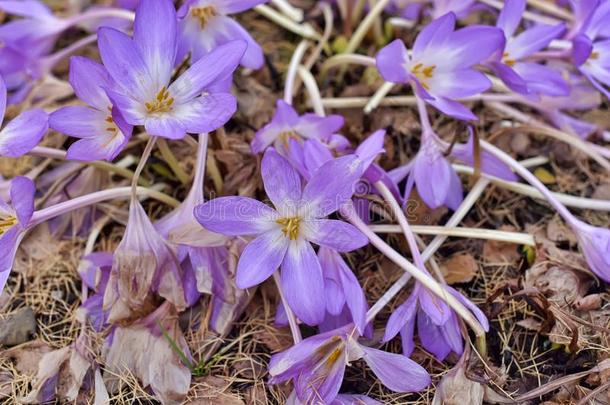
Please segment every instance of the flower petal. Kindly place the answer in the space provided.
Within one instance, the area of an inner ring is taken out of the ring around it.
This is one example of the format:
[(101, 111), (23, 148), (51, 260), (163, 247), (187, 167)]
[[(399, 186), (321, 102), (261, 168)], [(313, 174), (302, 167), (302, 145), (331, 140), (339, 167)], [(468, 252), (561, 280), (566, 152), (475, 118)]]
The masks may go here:
[(69, 81), (77, 97), (90, 105), (103, 112), (107, 112), (106, 109), (112, 104), (103, 88), (112, 88), (114, 83), (104, 66), (87, 58), (79, 56), (73, 56), (70, 60)]
[(470, 110), (460, 103), (443, 97), (437, 97), (432, 100), (426, 100), (426, 102), (430, 104), (442, 112), (450, 116), (459, 120), (468, 121), (476, 121), (478, 120), (477, 116), (473, 114), (471, 110)]
[(251, 235), (259, 234), (272, 229), (277, 225), (275, 222), (279, 217), (276, 211), (264, 204), (251, 198), (243, 197), (218, 197), (196, 207), (194, 211), (194, 215), (198, 222), (210, 231), (232, 236)]
[(514, 59), (520, 59), (529, 56), (538, 51), (544, 48), (554, 39), (558, 38), (565, 30), (565, 25), (564, 23), (553, 26), (543, 24), (537, 25), (525, 31), (520, 34), (507, 44), (505, 51)]
[(210, 132), (217, 129), (225, 124), (233, 115), (237, 108), (236, 98), (232, 94), (226, 93), (213, 93), (211, 94), (206, 94), (188, 103), (177, 106), (173, 114), (182, 124), (188, 133), (199, 133)]
[(240, 13), (250, 9), (257, 5), (265, 3), (268, 0), (221, 0), (216, 2), (219, 12), (223, 14), (231, 14)]
[(362, 247), (368, 244), (368, 238), (352, 225), (343, 221), (327, 219), (316, 219), (304, 223), (303, 233), (305, 238), (313, 243), (333, 249), (339, 252), (348, 252)]
[(287, 160), (278, 154), (273, 148), (269, 148), (265, 153), (261, 165), (261, 174), (263, 179), (265, 190), (267, 194), (280, 214), (287, 217), (295, 215), (299, 203), (301, 199), (301, 179), (298, 173)]
[(432, 21), (418, 34), (413, 47), (413, 55), (419, 57), (429, 47), (445, 41), (453, 31), (455, 26), (456, 17), (453, 12), (450, 12)]
[(502, 29), (506, 37), (508, 38), (512, 37), (520, 22), (526, 7), (526, 0), (512, 0), (506, 2), (499, 15), (496, 24), (498, 28)]
[(448, 323), (442, 326), (436, 325), (424, 312), (420, 310), (417, 316), (417, 325), (419, 338), (424, 348), (433, 354), (439, 361), (443, 361), (452, 350), (445, 340), (441, 332), (441, 328), (445, 327), (449, 327), (453, 326)]
[(429, 375), (423, 367), (406, 357), (402, 355), (395, 354), (363, 346), (360, 346), (364, 352), (363, 359), (375, 374), (386, 387), (396, 392), (417, 392), (422, 390), (430, 384), (431, 380)]
[(558, 96), (568, 96), (570, 92), (570, 88), (568, 84), (563, 78), (560, 72), (547, 66), (535, 63), (527, 62), (519, 62), (514, 66), (514, 70), (527, 82), (528, 89), (533, 92), (557, 97)]
[(414, 291), (406, 301), (396, 308), (392, 313), (386, 325), (385, 332), (383, 339), (383, 342), (387, 342), (394, 338), (405, 325), (410, 322), (414, 323), (417, 308), (418, 296)]
[[(243, 28), (241, 24), (230, 17), (221, 15), (214, 18), (213, 33), (204, 33), (213, 36), (216, 44), (221, 44), (236, 40), (241, 40), (245, 42), (247, 46), (239, 63), (245, 67), (252, 69), (257, 69), (261, 68), (264, 62), (264, 56), (262, 48), (251, 36), (247, 30)], [(211, 24), (207, 30), (212, 30)]]
[(7, 96), (7, 89), (4, 80), (0, 74), (0, 125), (2, 124), (4, 117), (6, 108)]
[(458, 70), (446, 71), (442, 71), (437, 74), (428, 82), (430, 93), (451, 99), (456, 99), (463, 98), (478, 94), (488, 90), (491, 86), (490, 80), (482, 73), (473, 69), (468, 68)]
[(282, 264), (281, 279), (283, 289), (288, 303), (299, 319), (309, 325), (313, 326), (318, 324), (323, 321), (326, 307), (324, 297), (320, 295), (324, 288), (324, 282), (319, 261), (310, 243), (301, 238), (291, 241)]
[(34, 200), (36, 189), (34, 182), (29, 178), (22, 176), (18, 176), (11, 180), (11, 191), (10, 189), (11, 203), (15, 210), (19, 222), (21, 226), (26, 227), (31, 218), (34, 211)]
[(323, 117), (311, 113), (307, 113), (300, 117), (295, 125), (293, 125), (293, 128), (298, 134), (307, 138), (316, 138), (326, 142), (326, 141), (330, 140), (331, 135), (337, 132), (344, 124), (344, 117), (337, 115), (331, 115)]
[(37, 146), (42, 138), (46, 133), (48, 129), (48, 116), (42, 109), (31, 109), (23, 112), (7, 124), (0, 132), (0, 156), (11, 157), (18, 157), (24, 155)]
[(164, 138), (176, 140), (184, 138), (186, 135), (186, 130), (185, 126), (178, 117), (167, 113), (160, 116), (148, 116), (144, 121), (144, 126), (147, 133), (151, 136), (159, 136)]
[(285, 257), (288, 246), (288, 237), (287, 239), (280, 229), (263, 233), (246, 246), (240, 257), (237, 268), (236, 275), (236, 284), (238, 288), (246, 289), (252, 287), (261, 283), (271, 276), (280, 266)]
[(409, 60), (407, 50), (403, 41), (399, 39), (396, 39), (381, 49), (376, 56), (376, 66), (384, 80), (395, 83), (403, 83), (408, 81), (409, 76), (405, 67)]

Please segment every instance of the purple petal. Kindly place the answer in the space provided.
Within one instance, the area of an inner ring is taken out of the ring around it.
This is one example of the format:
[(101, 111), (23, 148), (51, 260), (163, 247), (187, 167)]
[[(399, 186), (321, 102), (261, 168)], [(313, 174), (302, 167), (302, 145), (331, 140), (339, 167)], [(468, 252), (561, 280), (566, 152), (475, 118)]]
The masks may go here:
[(593, 43), (587, 36), (583, 34), (579, 34), (572, 39), (572, 59), (575, 66), (580, 66), (584, 64), (587, 60), (591, 54), (593, 49)]
[(12, 204), (16, 213), (19, 223), (24, 227), (26, 227), (31, 218), (34, 211), (34, 200), (36, 189), (34, 182), (27, 177), (19, 176), (12, 179), (10, 192)]
[(83, 106), (67, 106), (54, 111), (49, 118), (49, 126), (54, 130), (67, 135), (78, 138), (93, 138), (105, 134), (105, 128), (109, 126), (105, 120), (110, 115), (110, 111), (101, 111)]
[(448, 286), (447, 290), (453, 295), (465, 306), (473, 313), (482, 326), (485, 331), (489, 331), (489, 322), (487, 318), (481, 310), (473, 303), (467, 298), (452, 287)]
[(423, 311), (419, 310), (417, 317), (417, 325), (419, 338), (424, 348), (432, 353), (439, 361), (443, 361), (452, 350), (445, 340), (440, 329), (450, 325), (437, 326)]
[(325, 163), (333, 159), (333, 155), (329, 148), (316, 139), (310, 139), (305, 142), (303, 148), (303, 160), (310, 178), (313, 173), (320, 167)]
[(318, 219), (305, 222), (303, 228), (303, 233), (305, 238), (313, 243), (333, 249), (339, 252), (348, 252), (362, 247), (368, 244), (368, 238), (352, 225), (343, 221), (327, 219)]
[(456, 17), (453, 12), (450, 12), (432, 21), (418, 34), (413, 47), (413, 54), (418, 56), (426, 51), (429, 46), (433, 46), (437, 44), (442, 43), (450, 36), (454, 29)]
[(438, 72), (428, 83), (432, 94), (451, 99), (456, 99), (463, 98), (478, 94), (488, 90), (491, 86), (490, 80), (482, 73), (470, 68), (443, 72)]
[(418, 295), (420, 307), (420, 310), (424, 312), (433, 323), (440, 326), (447, 322), (451, 315), (451, 310), (444, 301), (429, 291), (418, 283)]
[(440, 327), (440, 331), (445, 341), (452, 351), (460, 357), (463, 352), (464, 348), (464, 344), (459, 322), (457, 316), (453, 314), (444, 326)]
[(408, 357), (412, 354), (415, 347), (414, 336), (414, 332), (416, 320), (416, 316), (409, 319), (400, 331), (403, 354)]
[(465, 121), (475, 121), (479, 119), (470, 110), (460, 103), (443, 97), (438, 97), (433, 100), (425, 100), (430, 104), (442, 112), (454, 118)]
[(514, 70), (527, 82), (528, 89), (534, 92), (551, 96), (567, 96), (570, 92), (570, 88), (568, 84), (563, 78), (562, 74), (556, 70), (544, 65), (528, 62), (519, 62), (514, 66)]
[(277, 212), (268, 206), (256, 200), (245, 197), (219, 197), (200, 205), (195, 208), (194, 214), (199, 223), (209, 230), (226, 235), (236, 236), (260, 234), (271, 229), (277, 225), (275, 221), (279, 218)]
[(489, 65), (502, 81), (512, 90), (520, 94), (526, 95), (529, 93), (527, 85), (523, 79), (512, 68), (505, 64), (501, 62), (490, 62)]
[(257, 5), (262, 4), (267, 2), (267, 0), (221, 0), (216, 3), (218, 8), (218, 11), (223, 14), (231, 14), (240, 13), (247, 10), (251, 9)]
[(382, 403), (364, 395), (355, 395), (340, 394), (336, 398), (330, 405), (382, 405)]
[(379, 51), (376, 57), (376, 66), (384, 80), (395, 83), (403, 83), (408, 81), (409, 76), (404, 66), (409, 61), (407, 50), (402, 40), (396, 39)]
[(544, 48), (554, 39), (558, 38), (565, 30), (565, 25), (563, 24), (552, 26), (540, 24), (529, 29), (520, 34), (507, 44), (505, 51), (509, 54), (511, 59), (520, 59), (529, 56), (538, 51)]
[(356, 149), (355, 153), (362, 161), (363, 170), (364, 169), (368, 168), (373, 162), (377, 156), (385, 152), (384, 146), (384, 142), (386, 131), (384, 130), (377, 130), (366, 138)]
[(295, 241), (291, 241), (282, 264), (281, 280), (284, 293), (289, 304), (299, 319), (309, 325), (316, 325), (323, 321), (326, 307), (324, 299), (320, 294), (324, 288), (324, 282), (320, 265), (316, 255), (310, 243), (300, 238)]
[(78, 56), (74, 56), (70, 60), (69, 82), (78, 98), (99, 110), (105, 112), (107, 108), (111, 105), (110, 100), (103, 89), (112, 87), (114, 83), (106, 70), (102, 65), (87, 58)]
[(159, 116), (147, 116), (144, 121), (144, 126), (149, 136), (159, 136), (164, 138), (176, 140), (184, 138), (186, 135), (186, 128), (179, 117), (177, 116), (166, 114)]
[(526, 7), (526, 0), (513, 0), (505, 2), (505, 4), (497, 19), (496, 26), (504, 31), (505, 36), (508, 38), (512, 37), (520, 22)]
[(298, 173), (287, 160), (278, 154), (273, 148), (269, 148), (264, 154), (261, 165), (261, 173), (263, 180), (266, 193), (280, 214), (285, 217), (294, 216), (301, 198), (301, 179)]
[(188, 133), (199, 133), (210, 132), (217, 129), (225, 124), (233, 115), (237, 108), (236, 98), (232, 94), (226, 93), (213, 93), (206, 94), (185, 104), (177, 105), (172, 115), (178, 118), (180, 122)]
[(392, 313), (388, 321), (385, 329), (385, 333), (383, 338), (383, 342), (387, 342), (394, 338), (402, 328), (403, 329), (409, 322), (414, 323), (418, 300), (418, 294), (413, 292), (406, 301), (396, 308)]
[[(252, 69), (260, 69), (264, 63), (264, 56), (263, 51), (259, 44), (252, 37), (246, 29), (240, 24), (232, 18), (225, 16), (217, 16), (214, 20), (213, 33), (203, 33), (214, 37), (216, 43), (220, 44), (236, 40), (244, 41), (247, 45), (239, 63), (245, 67)], [(207, 30), (209, 32), (212, 28), (210, 25)]]
[[(450, 185), (452, 168), (449, 163), (441, 154), (437, 147), (431, 144), (429, 146), (424, 143), (421, 150), (416, 157), (412, 173), (417, 189), (418, 193), (422, 199), (430, 208), (434, 209), (440, 206), (444, 205)], [(436, 142), (430, 139), (429, 143)]]
[(330, 140), (330, 136), (340, 129), (344, 124), (344, 117), (337, 115), (330, 115), (325, 117), (321, 117), (315, 114), (308, 113), (301, 116), (293, 126), (293, 128), (298, 134), (307, 138), (316, 138), (325, 141)]
[(445, 205), (454, 211), (458, 209), (463, 200), (463, 190), (462, 186), (461, 181), (457, 173), (452, 169), (450, 172), (450, 183), (449, 188), (445, 202)]
[(496, 52), (504, 47), (505, 41), (504, 33), (499, 29), (495, 27), (483, 26), (470, 26), (456, 31), (447, 40), (438, 50), (436, 57), (443, 61), (443, 69), (452, 69), (454, 70), (467, 68), (488, 59)]
[(24, 155), (37, 146), (42, 138), (46, 133), (48, 129), (48, 116), (42, 109), (33, 109), (24, 111), (6, 125), (0, 132), (0, 156), (11, 157), (18, 157)]
[(105, 134), (91, 138), (82, 139), (70, 145), (66, 155), (66, 159), (71, 160), (87, 161), (102, 160), (112, 161), (123, 149), (129, 140), (130, 139), (119, 132), (115, 135)]
[(4, 117), (6, 108), (7, 96), (7, 89), (4, 80), (0, 74), (0, 125), (2, 124)]
[(53, 13), (49, 9), (43, 2), (34, 0), (23, 0), (19, 1), (13, 0), (2, 0), (0, 3), (0, 9), (6, 13), (22, 17), (37, 19), (37, 18), (44, 19), (49, 17), (53, 17)]
[(246, 246), (240, 257), (237, 268), (236, 277), (236, 284), (238, 288), (246, 289), (261, 283), (271, 276), (273, 272), (277, 270), (284, 259), (288, 248), (289, 239), (285, 237), (280, 229), (272, 231), (266, 232), (260, 235)]
[(315, 335), (305, 339), (299, 343), (280, 353), (273, 355), (269, 362), (270, 383), (274, 384), (285, 381), (298, 372), (299, 366), (309, 361), (318, 348), (320, 348), (329, 338), (329, 334)]
[(17, 226), (13, 226), (0, 236), (0, 251), (3, 253), (0, 256), (0, 288), (1, 293), (12, 268), (19, 244), (25, 235), (22, 229)]
[(346, 355), (345, 350), (340, 350), (338, 357), (334, 356), (334, 352), (329, 353), (326, 359), (310, 368), (305, 368), (302, 373), (294, 378), (295, 391), (300, 400), (307, 404), (326, 404), (332, 402), (337, 396), (343, 381), (346, 365)]
[(431, 380), (429, 375), (425, 369), (415, 362), (404, 356), (362, 346), (361, 347), (364, 352), (363, 359), (375, 374), (386, 387), (396, 392), (417, 392), (423, 390), (430, 384)]
[(122, 93), (105, 87), (105, 91), (112, 103), (113, 107), (112, 115), (115, 119), (115, 123), (119, 121), (115, 118), (116, 112), (114, 111), (119, 111), (121, 116), (129, 125), (144, 125), (146, 118), (145, 112), (143, 111), (141, 102), (131, 97), (130, 92)]

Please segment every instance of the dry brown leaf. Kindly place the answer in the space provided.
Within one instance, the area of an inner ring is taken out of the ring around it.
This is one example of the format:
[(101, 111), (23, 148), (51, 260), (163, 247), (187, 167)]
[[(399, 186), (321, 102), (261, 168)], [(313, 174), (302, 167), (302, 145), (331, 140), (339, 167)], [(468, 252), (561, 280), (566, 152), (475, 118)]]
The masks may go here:
[[(485, 260), (491, 263), (512, 263), (519, 259), (521, 255), (516, 244), (499, 241), (487, 240), (483, 246), (483, 256)], [(513, 232), (518, 230), (514, 227), (509, 225), (502, 225), (498, 230)]]
[(528, 287), (534, 287), (544, 294), (550, 301), (558, 303), (562, 307), (566, 302), (571, 303), (582, 298), (586, 293), (590, 284), (590, 279), (581, 273), (570, 269), (558, 266), (548, 266), (548, 263), (542, 262), (536, 264), (526, 271), (525, 281), (524, 284)]
[(431, 405), (475, 405), (482, 404), (485, 392), (485, 388), (481, 383), (470, 380), (466, 377), (464, 368), (460, 363), (443, 376), (438, 386)]
[(591, 294), (577, 300), (573, 304), (574, 308), (580, 311), (586, 311), (595, 310), (600, 308), (602, 303), (602, 298), (600, 294)]
[(37, 371), (40, 359), (47, 353), (53, 351), (49, 344), (39, 339), (33, 341), (20, 345), (4, 351), (0, 355), (3, 358), (7, 359), (13, 363), (17, 371), (22, 374), (35, 375)]
[(441, 270), (445, 279), (448, 284), (465, 283), (472, 281), (479, 269), (478, 265), (474, 257), (469, 253), (459, 253), (452, 256), (441, 265)]
[(558, 243), (567, 242), (571, 245), (577, 245), (577, 239), (575, 235), (572, 231), (563, 221), (560, 217), (556, 215), (548, 222), (546, 230), (547, 238), (551, 241)]

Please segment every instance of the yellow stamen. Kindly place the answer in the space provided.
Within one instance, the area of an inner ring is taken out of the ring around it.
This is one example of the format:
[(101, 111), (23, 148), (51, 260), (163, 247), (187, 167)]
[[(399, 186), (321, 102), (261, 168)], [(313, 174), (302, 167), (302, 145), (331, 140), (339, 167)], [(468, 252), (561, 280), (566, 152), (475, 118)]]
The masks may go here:
[(165, 113), (170, 111), (172, 106), (174, 102), (174, 98), (169, 96), (170, 95), (165, 85), (159, 92), (156, 96), (155, 100), (151, 102), (146, 102), (145, 105), (147, 112), (151, 114), (160, 113)]
[(208, 5), (208, 6), (192, 8), (191, 11), (191, 15), (199, 21), (200, 28), (203, 30), (206, 26), (210, 19), (218, 15), (218, 13), (215, 7)]
[(0, 220), (0, 236), (2, 235), (18, 222), (15, 216), (9, 215), (8, 217), (1, 219)]
[(590, 54), (589, 59), (593, 60), (597, 60), (599, 57), (599, 52), (598, 52), (595, 51)]
[(432, 65), (426, 66), (421, 63), (417, 63), (411, 68), (411, 72), (418, 80), (424, 89), (429, 90), (429, 86), (427, 81), (433, 77), (436, 65)]
[(287, 131), (283, 131), (279, 134), (278, 138), (286, 148), (288, 148), (290, 139), (293, 139), (297, 141), (301, 141), (301, 137), (295, 132), (291, 130), (285, 130)]
[(342, 352), (342, 348), (341, 347), (337, 347), (339, 348), (334, 349), (332, 353), (329, 356), (326, 361), (326, 363), (328, 366), (332, 366), (339, 358)]
[(504, 52), (503, 55), (503, 63), (511, 67), (512, 67), (516, 64), (516, 60), (509, 57), (510, 56), (508, 52)]
[(275, 222), (283, 226), (282, 231), (286, 237), (287, 237), (291, 240), (296, 240), (299, 235), (300, 224), (303, 218), (300, 217), (291, 217), (287, 218), (281, 218)]

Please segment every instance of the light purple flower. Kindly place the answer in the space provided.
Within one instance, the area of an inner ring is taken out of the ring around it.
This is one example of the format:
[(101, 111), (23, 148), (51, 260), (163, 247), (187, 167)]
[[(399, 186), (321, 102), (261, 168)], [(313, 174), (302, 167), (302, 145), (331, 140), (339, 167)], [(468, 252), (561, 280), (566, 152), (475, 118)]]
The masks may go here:
[(411, 83), (416, 95), (444, 113), (455, 118), (463, 120), (476, 120), (476, 116), (467, 108), (455, 100), (481, 93), (490, 88), (492, 83), (483, 74), (472, 67), (484, 61), (504, 46), (504, 35), (498, 28), (483, 26), (471, 26), (454, 31), (456, 17), (454, 13), (449, 13), (427, 24), (416, 39), (410, 56), (402, 40), (396, 40), (380, 50), (376, 57), (378, 70), (386, 81), (396, 83)]
[(585, 258), (592, 272), (605, 281), (610, 283), (610, 229), (591, 226), (577, 219), (573, 228), (579, 241), (579, 245), (583, 252)]
[(82, 319), (87, 319), (95, 331), (100, 332), (108, 325), (108, 312), (103, 310), (103, 302), (104, 294), (111, 272), (113, 261), (113, 255), (108, 252), (95, 252), (83, 257), (79, 263), (78, 272), (82, 281), (87, 287), (93, 291), (83, 303), (77, 312), (77, 318)]
[(131, 136), (133, 127), (125, 122), (119, 111), (114, 108), (104, 89), (112, 89), (115, 84), (103, 66), (89, 59), (82, 57), (72, 57), (70, 63), (70, 75), (69, 80), (77, 96), (90, 106), (73, 106), (63, 107), (51, 114), (49, 121), (50, 127), (57, 131), (81, 140), (70, 145), (66, 155), (68, 159), (89, 161), (96, 160), (113, 160), (128, 142)]
[(262, 152), (271, 145), (275, 146), (276, 150), (283, 152), (289, 148), (290, 141), (293, 140), (299, 143), (307, 139), (316, 139), (326, 143), (330, 141), (332, 135), (342, 127), (344, 123), (343, 117), (338, 115), (333, 115), (325, 117), (321, 117), (313, 113), (309, 113), (299, 116), (291, 105), (282, 100), (278, 100), (276, 104), (276, 111), (272, 121), (259, 130), (256, 134), (251, 144), (254, 153), (258, 153)]
[[(399, 332), (401, 333), (403, 351), (406, 356), (410, 356), (415, 346), (413, 339), (416, 319), (419, 338), (424, 348), (432, 353), (441, 362), (449, 353), (453, 352), (459, 355), (463, 352), (463, 341), (457, 315), (442, 301), (417, 282), (414, 289), (406, 301), (394, 310), (387, 324), (383, 341), (386, 342), (390, 340)], [(466, 298), (452, 288), (446, 286), (446, 291), (453, 295), (473, 313), (486, 331), (489, 329), (488, 321), (482, 312)]]
[(364, 346), (358, 343), (357, 336), (347, 327), (313, 336), (302, 341), (284, 352), (272, 356), (269, 366), (269, 373), (271, 377), (268, 383), (275, 384), (292, 380), (299, 400), (307, 404), (318, 403), (327, 404), (336, 399), (342, 382), (346, 366), (351, 362), (363, 359), (383, 384), (388, 388), (397, 392), (414, 392), (422, 390), (430, 384), (430, 377), (424, 368), (413, 361), (404, 356), (390, 353)]
[[(382, 405), (382, 403), (364, 395), (339, 394), (329, 405)], [(287, 399), (285, 405), (306, 405), (297, 398), (296, 391), (293, 390), (290, 395)]]
[[(37, 145), (48, 130), (48, 116), (42, 109), (32, 109), (25, 111), (9, 122), (0, 132), (0, 156), (9, 157), (18, 157), (24, 155)], [(2, 77), (0, 77), (0, 125), (3, 121), (7, 103), (7, 89)]]
[(3, 290), (11, 270), (18, 247), (25, 234), (34, 210), (35, 185), (31, 180), (25, 177), (16, 177), (12, 180), (10, 194), (11, 200), (10, 204), (0, 199), (0, 252), (2, 252), (0, 259), (0, 292)]
[(267, 195), (274, 204), (275, 210), (254, 199), (242, 197), (225, 197), (217, 198), (197, 207), (194, 215), (202, 225), (211, 231), (233, 236), (256, 235), (255, 239), (246, 246), (239, 260), (236, 278), (238, 288), (248, 288), (264, 282), (280, 265), (282, 286), (290, 306), (300, 319), (311, 325), (321, 322), (325, 312), (325, 299), (319, 295), (324, 288), (324, 282), (319, 261), (310, 242), (344, 252), (364, 246), (369, 240), (354, 227), (342, 221), (324, 218), (334, 212), (352, 196), (354, 184), (361, 175), (359, 159), (351, 154), (325, 163), (314, 175), (303, 189), (299, 175), (289, 162), (269, 147), (262, 160), (262, 177)]
[(446, 14), (450, 12), (454, 13), (459, 20), (466, 17), (472, 12), (475, 5), (475, 0), (432, 0), (433, 7), (431, 11), (431, 15), (433, 19), (439, 18)]
[(512, 0), (506, 2), (498, 18), (496, 26), (502, 30), (506, 40), (505, 47), (497, 52), (488, 64), (512, 91), (525, 95), (536, 95), (541, 93), (552, 96), (566, 96), (569, 92), (569, 86), (563, 79), (560, 73), (548, 66), (528, 61), (527, 58), (546, 47), (552, 40), (557, 38), (565, 32), (565, 24), (560, 24), (553, 26), (542, 24), (531, 27), (515, 36), (515, 32), (519, 26), (526, 4), (526, 0)]
[(178, 15), (180, 19), (180, 28), (179, 55), (184, 55), (190, 51), (193, 59), (198, 60), (217, 46), (221, 45), (233, 40), (245, 40), (248, 45), (240, 63), (245, 67), (253, 69), (260, 69), (264, 62), (264, 55), (260, 46), (240, 24), (228, 15), (246, 11), (259, 4), (264, 3), (268, 0), (186, 0), (178, 11)]
[(212, 91), (211, 86), (230, 78), (245, 50), (246, 44), (242, 41), (234, 41), (218, 47), (197, 61), (174, 81), (170, 83), (176, 59), (177, 47), (177, 21), (175, 9), (170, 0), (142, 0), (137, 8), (133, 38), (115, 29), (104, 27), (98, 31), (98, 45), (103, 63), (116, 85), (114, 89), (105, 89), (114, 107), (118, 108), (127, 122), (132, 125), (143, 125), (149, 135), (181, 140), (187, 133), (200, 133), (212, 131), (226, 123), (236, 110), (236, 99), (229, 93)]

